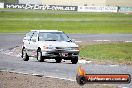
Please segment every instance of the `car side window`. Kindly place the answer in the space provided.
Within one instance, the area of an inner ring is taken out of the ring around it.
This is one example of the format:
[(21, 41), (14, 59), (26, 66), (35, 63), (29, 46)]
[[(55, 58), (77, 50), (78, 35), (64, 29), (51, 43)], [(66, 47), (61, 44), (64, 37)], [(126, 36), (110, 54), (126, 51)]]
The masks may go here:
[(37, 34), (39, 33), (36, 32), (35, 31), (31, 37), (31, 41), (34, 41), (34, 43), (37, 39)]
[(31, 37), (33, 33), (33, 31), (32, 31), (28, 33), (27, 33), (24, 38), (24, 40), (30, 41)]

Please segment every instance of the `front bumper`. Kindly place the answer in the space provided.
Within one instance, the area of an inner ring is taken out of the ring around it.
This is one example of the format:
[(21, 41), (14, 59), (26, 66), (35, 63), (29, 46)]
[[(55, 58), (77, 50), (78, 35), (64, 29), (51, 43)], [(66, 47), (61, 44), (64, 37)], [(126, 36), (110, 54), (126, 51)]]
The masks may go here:
[(79, 51), (73, 51), (59, 50), (55, 50), (53, 51), (42, 51), (42, 56), (49, 58), (55, 58), (59, 57), (64, 58), (69, 58), (78, 57), (79, 55)]

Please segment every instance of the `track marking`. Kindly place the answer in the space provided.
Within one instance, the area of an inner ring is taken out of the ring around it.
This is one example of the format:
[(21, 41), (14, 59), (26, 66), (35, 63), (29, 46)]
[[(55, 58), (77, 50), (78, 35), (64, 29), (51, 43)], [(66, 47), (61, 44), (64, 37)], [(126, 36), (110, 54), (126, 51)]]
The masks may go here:
[(132, 41), (124, 41), (127, 43), (132, 42)]
[(121, 87), (124, 88), (130, 88), (128, 87)]
[(73, 81), (77, 81), (69, 78), (63, 78), (61, 77), (60, 79), (60, 77), (48, 76), (44, 76), (42, 77), (52, 78), (64, 80)]
[(109, 42), (111, 40), (94, 40), (92, 41), (101, 42)]
[(81, 41), (74, 41), (77, 42), (83, 42)]
[(22, 72), (17, 71), (5, 70), (0, 70), (0, 71), (5, 72), (13, 73), (17, 74), (30, 75), (39, 77), (43, 77), (56, 79), (64, 80), (68, 81), (66, 80), (71, 81), (76, 81), (76, 80), (68, 78), (59, 77), (55, 76), (57, 77), (53, 76), (45, 76), (41, 74), (38, 74), (34, 73), (34, 74)]
[(116, 67), (120, 65), (118, 65), (108, 65), (111, 67)]
[(80, 60), (78, 60), (78, 63), (86, 64), (87, 63), (91, 63), (92, 61)]

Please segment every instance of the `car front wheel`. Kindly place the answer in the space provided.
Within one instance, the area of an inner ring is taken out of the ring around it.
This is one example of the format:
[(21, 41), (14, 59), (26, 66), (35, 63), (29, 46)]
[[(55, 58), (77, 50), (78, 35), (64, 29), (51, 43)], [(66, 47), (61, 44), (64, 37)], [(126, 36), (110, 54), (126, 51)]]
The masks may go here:
[(71, 60), (72, 64), (77, 64), (78, 60), (78, 57), (73, 57)]
[(29, 60), (29, 56), (27, 55), (26, 50), (24, 47), (22, 50), (22, 57), (24, 61), (28, 61)]
[(44, 59), (42, 58), (42, 54), (41, 50), (38, 50), (37, 53), (37, 60), (40, 62), (44, 62)]
[(62, 60), (62, 58), (58, 58), (54, 60), (56, 60), (56, 63), (60, 63)]

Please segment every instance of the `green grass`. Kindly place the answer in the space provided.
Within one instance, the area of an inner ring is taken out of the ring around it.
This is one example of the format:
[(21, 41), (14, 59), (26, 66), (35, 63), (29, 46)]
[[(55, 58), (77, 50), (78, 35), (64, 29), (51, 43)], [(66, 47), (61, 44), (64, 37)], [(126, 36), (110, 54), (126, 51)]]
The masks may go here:
[(104, 61), (102, 60), (107, 61), (108, 59), (108, 61), (123, 62), (132, 62), (132, 43), (115, 43), (111, 44), (102, 44), (92, 45), (88, 45), (82, 46), (80, 52), (81, 50), (80, 55), (82, 57), (84, 57), (89, 60), (89, 59), (94, 60), (99, 60), (97, 61), (101, 60)]
[[(127, 14), (105, 13), (81, 13), (69, 11), (49, 11), (31, 10), (16, 10), (12, 12), (6, 11), (0, 11), (0, 31), (1, 33), (10, 32), (26, 32), (33, 29), (57, 29), (63, 31), (67, 33), (90, 33), (88, 34), (95, 33), (117, 33), (132, 33), (132, 16), (131, 14)], [(10, 9), (5, 9), (5, 10), (9, 10)], [(1, 10), (3, 10), (4, 9), (0, 9)]]
[(16, 0), (0, 0), (0, 2), (9, 3), (16, 3), (18, 1)]

